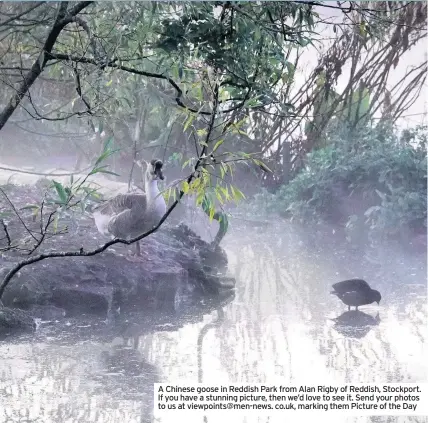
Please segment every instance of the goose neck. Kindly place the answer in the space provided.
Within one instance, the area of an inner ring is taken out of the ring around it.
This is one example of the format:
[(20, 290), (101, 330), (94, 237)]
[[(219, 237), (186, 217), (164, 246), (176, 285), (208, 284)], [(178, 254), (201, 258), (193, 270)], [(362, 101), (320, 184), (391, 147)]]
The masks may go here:
[(146, 181), (145, 185), (145, 189), (147, 197), (148, 200), (151, 201), (159, 194), (159, 190), (158, 185), (156, 180), (154, 181)]

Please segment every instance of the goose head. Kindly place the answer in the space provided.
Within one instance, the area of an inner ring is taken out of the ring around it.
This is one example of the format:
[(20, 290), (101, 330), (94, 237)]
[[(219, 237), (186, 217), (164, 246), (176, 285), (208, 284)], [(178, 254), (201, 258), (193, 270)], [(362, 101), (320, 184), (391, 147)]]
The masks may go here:
[(158, 159), (154, 159), (149, 163), (146, 174), (150, 181), (151, 180), (164, 180), (164, 177), (162, 169), (163, 167), (163, 162)]
[[(145, 174), (146, 180), (149, 181), (164, 180), (163, 169), (162, 171), (163, 166), (163, 162), (158, 159), (154, 159), (149, 162), (150, 163), (143, 161), (145, 162), (147, 166)], [(136, 163), (140, 168), (144, 169), (143, 165), (141, 161), (136, 161)]]

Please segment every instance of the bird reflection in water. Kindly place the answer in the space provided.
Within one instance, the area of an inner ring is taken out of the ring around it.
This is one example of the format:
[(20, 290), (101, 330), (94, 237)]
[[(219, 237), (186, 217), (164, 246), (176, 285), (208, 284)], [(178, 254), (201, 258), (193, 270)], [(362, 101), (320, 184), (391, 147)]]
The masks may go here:
[(113, 346), (107, 351), (101, 353), (100, 361), (103, 371), (93, 378), (100, 383), (100, 388), (103, 392), (107, 392), (117, 398), (129, 401), (136, 401), (141, 403), (141, 412), (140, 423), (152, 423), (154, 420), (153, 412), (154, 404), (154, 383), (160, 383), (160, 378), (159, 369), (147, 361), (144, 357), (138, 350), (137, 336), (131, 343), (129, 339), (124, 339), (124, 344)]
[(374, 317), (358, 310), (351, 310), (343, 313), (339, 316), (332, 319), (335, 323), (334, 327), (336, 331), (343, 335), (347, 337), (356, 338), (362, 338), (368, 334), (373, 327), (379, 325), (380, 321), (379, 313)]
[[(220, 307), (217, 310), (217, 319), (203, 326), (199, 334), (197, 344), (198, 368), (198, 383), (203, 383), (203, 367), (202, 363), (203, 351), (203, 341), (210, 329), (220, 327), (223, 323), (225, 319), (224, 309)], [(207, 416), (203, 416), (203, 423), (208, 423), (208, 420)]]

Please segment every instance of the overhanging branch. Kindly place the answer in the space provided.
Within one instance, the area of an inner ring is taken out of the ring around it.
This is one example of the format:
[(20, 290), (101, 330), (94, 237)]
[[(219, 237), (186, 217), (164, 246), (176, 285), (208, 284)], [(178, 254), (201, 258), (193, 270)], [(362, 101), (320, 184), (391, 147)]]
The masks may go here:
[[(166, 81), (175, 89), (176, 93), (175, 100), (178, 106), (187, 110), (193, 113), (197, 113), (203, 115), (210, 116), (212, 113), (208, 111), (194, 109), (184, 104), (182, 99), (183, 95), (183, 91), (173, 79), (163, 74), (155, 73), (141, 70), (119, 64), (117, 58), (106, 62), (101, 62), (91, 58), (82, 56), (82, 57), (71, 55), (55, 53), (47, 53), (47, 60), (55, 60), (70, 61), (76, 63), (91, 64), (100, 68), (101, 69), (112, 68), (124, 71), (130, 73), (150, 78), (160, 79)], [(219, 114), (226, 114), (242, 108), (246, 100), (242, 100), (236, 105), (226, 110), (218, 111)]]
[[(129, 240), (116, 238), (107, 242), (98, 248), (85, 252), (83, 248), (78, 251), (59, 252), (43, 253), (21, 261), (8, 271), (0, 285), (0, 306), (2, 306), (1, 299), (7, 286), (17, 272), (24, 267), (49, 258), (70, 257), (87, 257), (99, 254), (106, 250), (111, 246), (119, 243), (129, 245), (141, 240), (147, 237), (159, 229), (178, 204), (184, 195), (184, 191), (180, 190), (178, 197), (172, 204), (160, 220), (157, 225), (150, 230), (140, 235)], [(217, 83), (214, 90), (214, 95), (213, 108), (207, 130), (207, 134), (205, 138), (205, 145), (196, 163), (193, 172), (186, 178), (189, 185), (197, 176), (199, 172), (199, 168), (205, 163), (202, 158), (205, 154), (213, 130), (218, 109), (218, 103), (219, 87)]]

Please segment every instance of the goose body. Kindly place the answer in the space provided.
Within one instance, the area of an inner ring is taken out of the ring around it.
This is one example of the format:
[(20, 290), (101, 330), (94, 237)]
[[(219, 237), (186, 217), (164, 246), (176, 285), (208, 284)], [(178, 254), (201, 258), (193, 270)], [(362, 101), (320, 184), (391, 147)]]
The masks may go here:
[(381, 295), (379, 291), (372, 289), (367, 282), (361, 279), (350, 279), (332, 285), (333, 289), (332, 294), (337, 296), (344, 304), (348, 306), (349, 311), (352, 305), (357, 311), (359, 306), (368, 305), (374, 302), (380, 303)]
[[(151, 229), (157, 224), (166, 212), (166, 204), (164, 199), (158, 188), (158, 180), (163, 180), (164, 178), (162, 171), (163, 163), (159, 160), (153, 160), (148, 164), (145, 176), (145, 193), (141, 194), (120, 194), (106, 202), (94, 210), (93, 216), (98, 230), (102, 235), (109, 235), (117, 238), (130, 239), (138, 236)], [(136, 242), (136, 257), (141, 255), (139, 242)]]

